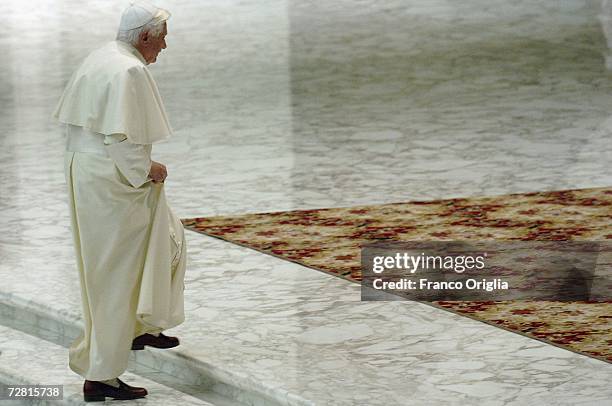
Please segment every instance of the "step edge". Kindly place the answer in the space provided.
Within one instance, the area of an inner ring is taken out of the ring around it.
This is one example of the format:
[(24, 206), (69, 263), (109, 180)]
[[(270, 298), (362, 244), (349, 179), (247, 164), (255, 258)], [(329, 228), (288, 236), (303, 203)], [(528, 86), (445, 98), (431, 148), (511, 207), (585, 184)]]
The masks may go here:
[[(275, 386), (263, 384), (252, 377), (235, 372), (219, 366), (189, 356), (185, 354), (170, 350), (163, 353), (156, 353), (154, 356), (177, 365), (187, 363), (189, 367), (200, 372), (211, 380), (246, 393), (253, 392), (256, 397), (266, 399), (282, 406), (313, 406), (314, 402)], [(33, 300), (25, 299), (12, 293), (0, 291), (0, 304), (12, 309), (28, 313), (47, 322), (53, 322), (62, 327), (53, 332), (66, 336), (66, 330), (81, 331), (82, 319), (75, 314), (62, 311), (53, 311)], [(45, 329), (41, 325), (35, 325), (34, 329)], [(36, 335), (39, 340), (43, 338)]]

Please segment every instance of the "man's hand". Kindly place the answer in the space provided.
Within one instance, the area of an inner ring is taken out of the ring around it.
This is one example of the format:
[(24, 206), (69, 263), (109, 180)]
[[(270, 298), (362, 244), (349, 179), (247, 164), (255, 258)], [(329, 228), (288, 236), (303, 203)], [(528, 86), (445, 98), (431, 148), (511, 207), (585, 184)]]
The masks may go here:
[(167, 171), (165, 165), (162, 164), (158, 162), (152, 161), (151, 168), (150, 167), (149, 177), (151, 178), (154, 183), (163, 183), (165, 180), (167, 176)]

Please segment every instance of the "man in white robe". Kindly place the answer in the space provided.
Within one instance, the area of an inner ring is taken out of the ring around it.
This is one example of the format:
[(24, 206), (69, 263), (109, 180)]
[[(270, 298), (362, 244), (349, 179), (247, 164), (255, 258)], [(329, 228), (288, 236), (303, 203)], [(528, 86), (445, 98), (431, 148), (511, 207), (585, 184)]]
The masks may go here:
[(160, 51), (166, 47), (168, 11), (143, 3), (129, 5), (122, 15), (117, 39), (90, 54), (73, 74), (53, 116), (66, 125), (67, 145), (65, 156), (65, 169), (84, 316), (84, 331), (69, 349), (70, 368), (85, 378), (84, 397), (86, 401), (103, 401), (107, 397), (118, 399), (132, 399), (146, 396), (146, 389), (129, 386), (117, 378), (126, 370), (130, 349), (143, 349), (145, 345), (161, 348), (170, 348), (179, 344), (177, 338), (164, 335), (160, 332), (184, 322), (183, 298), (186, 250), (182, 225), (167, 205), (164, 189), (164, 181), (167, 175), (165, 166), (151, 160), (152, 144), (168, 137), (171, 131), (157, 87), (146, 65), (155, 62)]

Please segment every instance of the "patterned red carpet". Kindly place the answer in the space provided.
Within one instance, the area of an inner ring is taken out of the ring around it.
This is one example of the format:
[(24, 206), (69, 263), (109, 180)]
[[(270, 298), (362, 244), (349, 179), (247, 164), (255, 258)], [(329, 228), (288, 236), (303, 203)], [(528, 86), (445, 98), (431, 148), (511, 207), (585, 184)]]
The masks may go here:
[[(488, 197), (467, 198), (354, 207), (256, 214), (236, 216), (186, 219), (182, 221), (188, 229), (219, 238), (357, 282), (361, 280), (360, 261), (360, 248), (362, 244), (375, 241), (498, 240), (574, 240), (593, 241), (612, 240), (612, 188), (589, 189), (530, 193)], [(612, 362), (612, 303), (521, 301), (500, 302), (434, 302), (436, 306), (578, 352)]]

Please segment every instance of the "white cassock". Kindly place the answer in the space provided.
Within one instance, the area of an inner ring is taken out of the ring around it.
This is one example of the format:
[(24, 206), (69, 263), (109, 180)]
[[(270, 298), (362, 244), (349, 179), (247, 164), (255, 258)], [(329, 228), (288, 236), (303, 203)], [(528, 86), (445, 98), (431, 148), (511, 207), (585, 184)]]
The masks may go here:
[(84, 316), (84, 331), (70, 347), (70, 368), (88, 380), (100, 381), (120, 376), (126, 369), (133, 338), (145, 333), (156, 333), (184, 322), (183, 298), (186, 251), (182, 224), (167, 205), (163, 184), (153, 184), (149, 178), (152, 144), (168, 137), (171, 131), (157, 87), (140, 53), (129, 44), (115, 40), (90, 54), (72, 76), (54, 114), (59, 121), (66, 124), (67, 148), (65, 155), (65, 169)]

